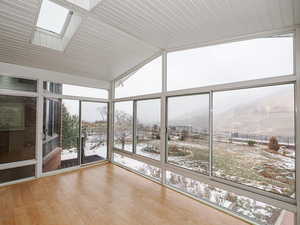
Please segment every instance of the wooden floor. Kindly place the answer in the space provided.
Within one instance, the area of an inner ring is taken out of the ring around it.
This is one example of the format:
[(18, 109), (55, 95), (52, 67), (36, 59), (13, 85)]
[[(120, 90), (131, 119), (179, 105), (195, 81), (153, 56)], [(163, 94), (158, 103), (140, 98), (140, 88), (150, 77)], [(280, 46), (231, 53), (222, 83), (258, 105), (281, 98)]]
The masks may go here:
[(187, 197), (119, 167), (109, 164), (100, 166), (96, 166), (67, 173), (0, 188), (0, 225), (101, 225), (195, 225), (245, 225), (246, 223)]

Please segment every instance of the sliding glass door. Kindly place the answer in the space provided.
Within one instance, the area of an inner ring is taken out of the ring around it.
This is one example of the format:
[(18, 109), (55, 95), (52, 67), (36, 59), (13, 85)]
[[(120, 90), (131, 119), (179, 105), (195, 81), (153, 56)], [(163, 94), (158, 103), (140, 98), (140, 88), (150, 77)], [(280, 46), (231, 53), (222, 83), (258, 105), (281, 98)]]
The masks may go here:
[(43, 131), (44, 135), (43, 142), (43, 172), (47, 172), (55, 170), (62, 169), (99, 161), (107, 159), (107, 103), (82, 101), (78, 100), (44, 98), (44, 122)]
[(82, 148), (81, 155), (81, 163), (85, 164), (107, 159), (107, 128), (108, 130), (107, 123), (107, 103), (91, 102), (82, 101), (81, 104), (81, 150)]

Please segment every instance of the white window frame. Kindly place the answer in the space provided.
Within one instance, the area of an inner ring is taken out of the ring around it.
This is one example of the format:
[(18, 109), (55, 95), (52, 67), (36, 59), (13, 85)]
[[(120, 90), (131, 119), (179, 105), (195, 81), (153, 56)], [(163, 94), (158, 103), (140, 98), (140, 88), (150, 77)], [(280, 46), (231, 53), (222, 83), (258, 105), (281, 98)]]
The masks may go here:
[(68, 27), (70, 23), (73, 13), (71, 10), (63, 6), (62, 6), (51, 0), (47, 0), (55, 4), (60, 6), (63, 7), (68, 10), (68, 13), (63, 25), (61, 32), (59, 33), (53, 32), (55, 31), (48, 30), (44, 28), (37, 26), (37, 22), (39, 18), (38, 18), (40, 14), (42, 4), (44, 0), (42, 0), (40, 5), (37, 20), (36, 18), (35, 29), (37, 31), (39, 31), (51, 36), (62, 39), (63, 38)]
[[(213, 96), (214, 92), (251, 88), (280, 85), (285, 84), (294, 84), (295, 96), (295, 119), (296, 157), (296, 181), (300, 180), (300, 147), (300, 138), (297, 138), (297, 134), (300, 130), (300, 28), (285, 30), (281, 32), (270, 32), (234, 39), (226, 40), (215, 43), (209, 43), (204, 46), (235, 41), (245, 40), (272, 35), (278, 35), (288, 33), (294, 33), (294, 74), (243, 81), (221, 84), (171, 91), (167, 91), (167, 53), (184, 49), (173, 49), (169, 51), (164, 51), (149, 58), (129, 72), (131, 73), (162, 54), (162, 92), (153, 94), (134, 96), (123, 98), (114, 98), (114, 84), (120, 79), (127, 75), (125, 73), (118, 78), (111, 82), (112, 94), (110, 95), (111, 99), (111, 117), (114, 118), (113, 108), (114, 102), (125, 101), (133, 101), (144, 100), (154, 98), (161, 98), (161, 158), (160, 165), (155, 160), (132, 153), (113, 149), (113, 145), (110, 145), (111, 163), (121, 166), (113, 160), (113, 152), (161, 168), (162, 176), (160, 183), (166, 187), (175, 189), (166, 184), (166, 170), (172, 171), (180, 175), (188, 177), (235, 193), (241, 195), (296, 213), (295, 224), (300, 224), (300, 182), (296, 182), (296, 199), (292, 199), (288, 197), (269, 192), (252, 187), (215, 177), (211, 175), (211, 167), (209, 176), (205, 175), (167, 163), (166, 161), (167, 127), (167, 97), (195, 94), (209, 93), (210, 97), (209, 118), (210, 130), (210, 162), (212, 160), (212, 148), (213, 120), (212, 116)], [(111, 128), (111, 137), (113, 140), (113, 119), (110, 124)], [(220, 209), (238, 217), (240, 216), (228, 210)], [(253, 223), (253, 221), (243, 217), (243, 219)], [(194, 48), (200, 46), (191, 46)], [(137, 171), (131, 171), (139, 174)]]

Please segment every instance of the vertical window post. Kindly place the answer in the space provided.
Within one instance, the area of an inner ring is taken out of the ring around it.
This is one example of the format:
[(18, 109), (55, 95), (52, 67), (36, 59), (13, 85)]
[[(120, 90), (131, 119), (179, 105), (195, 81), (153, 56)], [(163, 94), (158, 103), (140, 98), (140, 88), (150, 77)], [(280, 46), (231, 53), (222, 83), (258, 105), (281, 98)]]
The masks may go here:
[(296, 224), (300, 224), (300, 140), (299, 136), (300, 128), (300, 28), (296, 28), (294, 44), (295, 52), (295, 64), (296, 84), (295, 86), (296, 90), (295, 102), (296, 108), (296, 158), (296, 199), (297, 203)]
[(167, 82), (167, 53), (164, 51), (162, 54), (162, 86), (161, 105), (161, 119), (160, 123), (161, 131), (160, 145), (161, 151), (160, 150), (161, 170), (161, 183), (165, 185), (166, 179), (165, 161), (166, 159), (166, 140), (167, 142), (166, 135), (166, 102)]
[(110, 85), (109, 96), (109, 125), (108, 123), (109, 129), (109, 135), (108, 133), (109, 141), (108, 155), (108, 159), (111, 163), (113, 160), (113, 152), (114, 134), (114, 130), (113, 126), (114, 122), (114, 105), (113, 101), (115, 92), (115, 83), (113, 80)]
[(42, 80), (38, 80), (38, 85), (37, 110), (37, 114), (36, 121), (37, 119), (36, 125), (37, 123), (36, 130), (36, 158), (37, 162), (36, 167), (36, 177), (41, 177), (42, 173), (43, 157), (42, 151), (43, 147), (43, 106), (44, 102), (43, 93), (43, 82)]

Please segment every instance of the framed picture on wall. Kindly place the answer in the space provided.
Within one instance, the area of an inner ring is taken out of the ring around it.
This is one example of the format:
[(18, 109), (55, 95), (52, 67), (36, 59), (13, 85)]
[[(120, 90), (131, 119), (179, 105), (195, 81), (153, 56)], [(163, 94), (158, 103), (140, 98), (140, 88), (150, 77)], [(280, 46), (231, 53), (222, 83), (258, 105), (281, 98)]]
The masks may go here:
[(25, 128), (25, 122), (24, 104), (20, 103), (0, 103), (0, 131), (9, 131), (24, 130)]

